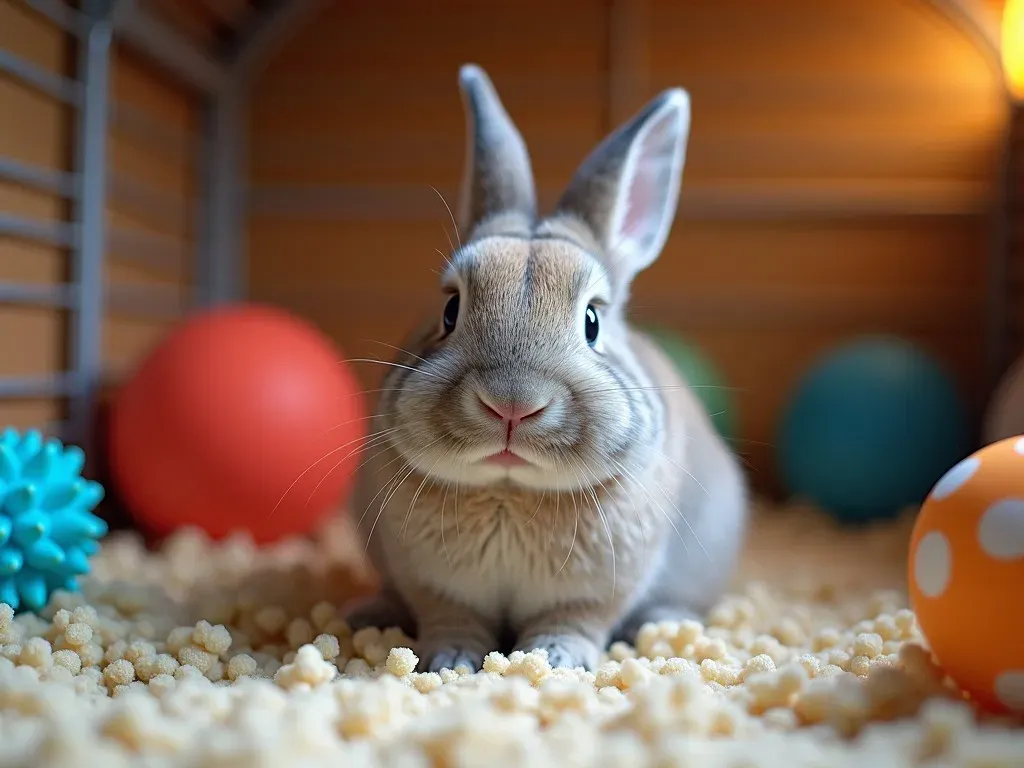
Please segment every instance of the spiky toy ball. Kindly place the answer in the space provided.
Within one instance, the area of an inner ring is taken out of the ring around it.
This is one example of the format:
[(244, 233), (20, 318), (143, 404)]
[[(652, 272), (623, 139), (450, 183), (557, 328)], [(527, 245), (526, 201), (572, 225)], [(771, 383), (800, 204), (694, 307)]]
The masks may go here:
[(76, 577), (90, 572), (89, 558), (100, 550), (98, 540), (108, 532), (106, 522), (91, 513), (104, 495), (103, 486), (79, 476), (86, 457), (78, 447), (66, 447), (57, 439), (44, 439), (40, 431), (30, 430), (23, 434), (9, 427), (0, 437), (0, 601), (15, 609), (38, 611), (45, 607), (52, 592), (58, 589), (72, 591), (78, 590)]

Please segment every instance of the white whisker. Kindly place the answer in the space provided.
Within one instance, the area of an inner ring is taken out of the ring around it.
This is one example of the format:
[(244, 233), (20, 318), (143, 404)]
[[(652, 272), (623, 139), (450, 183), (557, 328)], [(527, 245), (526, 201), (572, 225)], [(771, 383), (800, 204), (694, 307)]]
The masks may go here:
[(564, 561), (556, 572), (556, 575), (560, 574), (565, 567), (569, 560), (573, 551), (577, 535), (579, 522), (579, 509), (577, 505), (574, 492), (570, 490), (570, 496), (573, 503), (575, 518), (572, 540)]
[[(445, 206), (447, 210), (455, 232), (457, 241), (461, 250), (462, 247), (461, 238), (455, 218), (449, 205), (440, 191), (431, 185), (431, 187)], [(449, 239), (449, 245), (451, 246), (450, 237)]]
[(688, 552), (688, 547), (678, 528), (673, 521), (668, 513), (638, 479), (625, 465), (613, 459), (613, 463), (646, 495), (646, 497), (665, 518), (675, 533), (684, 548), (684, 552)]
[(371, 358), (350, 358), (350, 359), (339, 361), (346, 363), (362, 362), (367, 363), (373, 363), (411, 371), (435, 378), (446, 382), (451, 383), (446, 377), (411, 366), (403, 364), (387, 361)]
[(428, 360), (402, 347), (394, 345), (381, 341), (369, 339), (363, 339), (362, 341), (378, 344), (403, 353), (423, 362), (428, 364)]
[(294, 487), (301, 481), (303, 477), (311, 471), (318, 465), (336, 453), (355, 443), (372, 440), (382, 435), (392, 433), (395, 429), (388, 429), (366, 436), (361, 436), (345, 443), (333, 449), (315, 461), (295, 478), (282, 495), (268, 515), (268, 520), (274, 514)]

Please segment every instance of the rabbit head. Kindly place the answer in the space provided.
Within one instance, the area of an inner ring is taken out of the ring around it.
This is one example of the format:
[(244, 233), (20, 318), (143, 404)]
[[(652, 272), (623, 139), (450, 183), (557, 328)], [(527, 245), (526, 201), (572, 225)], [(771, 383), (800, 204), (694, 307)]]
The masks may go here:
[(466, 64), (459, 78), (467, 120), (466, 169), (457, 216), (462, 242), (443, 270), (436, 312), (410, 340), (413, 350), (392, 373), (382, 404), (395, 447), (412, 467), (437, 480), (477, 485), (507, 482), (535, 489), (559, 491), (591, 487), (643, 465), (660, 442), (663, 418), (662, 398), (635, 357), (624, 313), (632, 278), (657, 258), (667, 238), (677, 204), (689, 127), (689, 97), (681, 88), (664, 91), (613, 133), (584, 160), (550, 215), (538, 217), (531, 164), (524, 142), (483, 69)]

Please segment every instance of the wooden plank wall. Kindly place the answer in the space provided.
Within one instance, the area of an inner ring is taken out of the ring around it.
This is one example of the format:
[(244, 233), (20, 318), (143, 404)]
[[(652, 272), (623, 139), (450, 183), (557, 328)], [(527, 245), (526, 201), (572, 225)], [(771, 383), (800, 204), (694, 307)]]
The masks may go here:
[[(389, 354), (372, 340), (395, 343), (416, 313), (433, 308), (438, 249), (448, 250), (448, 215), (430, 184), (453, 197), (462, 168), (464, 126), (455, 80), (459, 64), (475, 60), (489, 71), (530, 147), (542, 198), (550, 199), (595, 141), (662, 88), (681, 84), (692, 92), (693, 124), (679, 220), (661, 260), (637, 281), (634, 304), (635, 319), (673, 327), (704, 347), (736, 388), (742, 437), (736, 448), (750, 459), (764, 488), (772, 486), (772, 443), (779, 413), (799, 374), (818, 353), (855, 334), (892, 331), (920, 342), (950, 367), (973, 406), (981, 403), (988, 218), (1005, 115), (997, 74), (966, 36), (923, 0), (719, 0), (713, 3), (505, 0), (444, 2), (350, 0), (335, 5), (288, 43), (258, 83), (251, 112), (250, 286), (255, 298), (285, 305), (321, 324), (353, 358)], [(361, 381), (372, 389), (382, 372), (362, 364)]]
[[(107, 285), (111, 302), (104, 329), (103, 352), (112, 380), (132, 366), (167, 328), (187, 294), (195, 227), (197, 100), (118, 46), (114, 49), (111, 71), (112, 114), (110, 126)], [(75, 112), (0, 74), (0, 155), (55, 170), (71, 170)], [(37, 375), (63, 370), (67, 364), (67, 319), (64, 313), (43, 308), (0, 306), (0, 375)], [(0, 47), (55, 73), (73, 76), (75, 67), (74, 41), (19, 1), (0, 0)], [(0, 280), (56, 284), (68, 279), (68, 254), (61, 249), (0, 237)], [(50, 221), (65, 220), (71, 212), (64, 201), (0, 181), (0, 211)], [(54, 400), (0, 401), (0, 423), (23, 427), (47, 425), (62, 418), (63, 404)], [(138, 293), (132, 288), (161, 293)], [(165, 305), (169, 312), (155, 311)]]
[[(28, 89), (0, 74), (0, 154), (49, 168), (65, 169), (69, 168), (72, 137), (72, 111), (55, 101)], [(0, 375), (37, 375), (59, 370), (65, 367), (66, 320), (64, 313), (41, 308), (0, 305)], [(74, 66), (73, 53), (64, 34), (22, 7), (6, 0), (0, 4), (0, 47), (51, 72), (67, 73)], [(19, 241), (0, 235), (0, 280), (36, 283), (58, 283), (66, 279), (67, 259), (61, 248)], [(51, 195), (30, 191), (0, 180), (0, 212), (50, 221), (66, 218), (66, 202)], [(62, 418), (62, 405), (51, 400), (0, 401), (0, 426), (10, 424), (20, 427), (49, 424)]]

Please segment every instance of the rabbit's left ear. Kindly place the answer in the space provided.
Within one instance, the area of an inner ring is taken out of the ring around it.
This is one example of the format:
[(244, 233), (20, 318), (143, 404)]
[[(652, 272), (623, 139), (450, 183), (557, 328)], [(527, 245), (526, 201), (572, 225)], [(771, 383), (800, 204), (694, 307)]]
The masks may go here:
[(605, 265), (617, 285), (627, 284), (639, 272), (654, 263), (664, 246), (676, 212), (690, 124), (690, 101), (686, 91), (677, 88), (664, 91), (632, 118), (604, 140), (583, 162), (557, 205), (555, 216), (568, 216), (582, 220), (604, 251)]
[(531, 163), (522, 137), (503, 105), (490, 79), (483, 69), (473, 64), (466, 64), (460, 68), (459, 81), (465, 111), (467, 128), (465, 169), (457, 216), (458, 224), (465, 240), (472, 239), (479, 227), (486, 222), (496, 222), (497, 228), (528, 235), (536, 214), (536, 198)]

